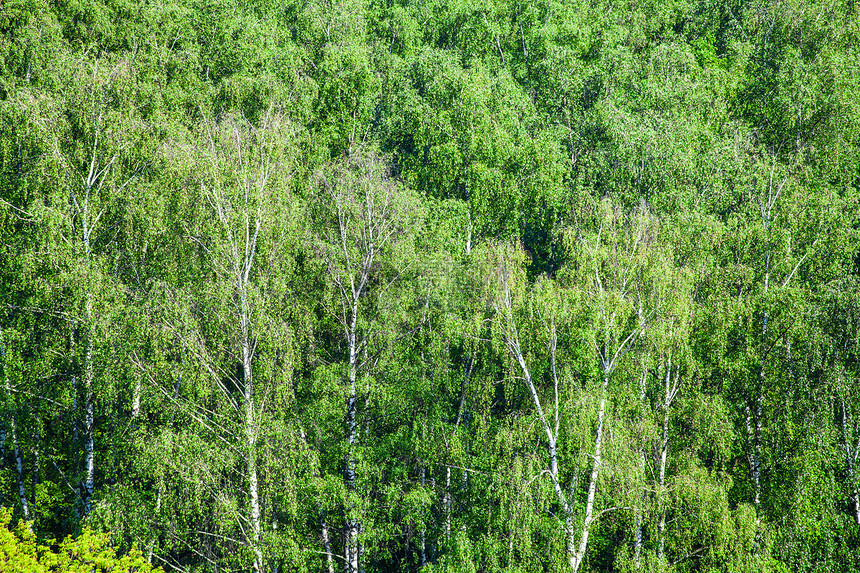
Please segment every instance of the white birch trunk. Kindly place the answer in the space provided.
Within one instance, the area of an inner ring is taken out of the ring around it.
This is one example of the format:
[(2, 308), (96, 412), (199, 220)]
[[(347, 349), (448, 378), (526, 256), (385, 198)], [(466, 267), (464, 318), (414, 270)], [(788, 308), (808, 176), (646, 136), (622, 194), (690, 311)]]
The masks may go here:
[[(362, 547), (360, 540), (363, 525), (358, 500), (361, 494), (357, 486), (355, 453), (360, 440), (357, 418), (357, 379), (360, 368), (369, 370), (376, 359), (368, 355), (368, 348), (358, 338), (358, 319), (360, 302), (366, 293), (375, 264), (375, 256), (396, 240), (399, 233), (397, 219), (404, 214), (394, 211), (392, 201), (396, 191), (382, 163), (375, 157), (358, 154), (347, 161), (345, 177), (339, 176), (330, 181), (321, 181), (330, 193), (332, 212), (337, 218), (337, 228), (323, 234), (329, 248), (327, 255), (331, 277), (340, 294), (339, 318), (347, 346), (348, 360), (344, 392), (345, 398), (344, 436), (348, 445), (343, 468), (343, 477), (346, 493), (343, 510), (344, 514), (343, 547), (345, 573), (361, 573)], [(364, 349), (365, 361), (359, 364), (360, 347)], [(370, 420), (364, 417), (363, 426), (366, 432)], [(365, 396), (365, 406), (370, 399), (369, 391)], [(352, 175), (360, 173), (359, 180), (352, 179)]]
[[(592, 472), (590, 478), (585, 510), (585, 516), (580, 535), (578, 547), (574, 544), (575, 533), (572, 529), (568, 531), (568, 546), (569, 560), (572, 573), (577, 573), (583, 562), (585, 555), (591, 527), (594, 519), (594, 504), (597, 488), (597, 482), (602, 460), (602, 440), (605, 412), (605, 396), (602, 396), (599, 403)], [(604, 393), (608, 385), (608, 377), (604, 377)]]
[(259, 495), (256, 451), (257, 429), (253, 387), (253, 350), (250, 329), (251, 318), (248, 300), (248, 289), (249, 279), (255, 253), (256, 243), (260, 227), (259, 219), (252, 235), (250, 228), (250, 221), (246, 219), (244, 256), (240, 256), (238, 251), (234, 250), (234, 269), (236, 274), (239, 303), (239, 313), (243, 375), (243, 390), (245, 427), (247, 476), (250, 514), (249, 518), (250, 530), (249, 543), (254, 554), (253, 570), (257, 573), (263, 573), (264, 561), (261, 546), (261, 515)]
[[(858, 495), (858, 489), (856, 486), (852, 486), (852, 497), (854, 506), (855, 518), (855, 523), (860, 527), (860, 495)], [(855, 473), (853, 469), (850, 473), (850, 479), (854, 482), (855, 476), (854, 478)]]
[(756, 396), (755, 419), (755, 443), (754, 454), (753, 475), (755, 488), (754, 505), (756, 509), (757, 519), (757, 523), (760, 522), (759, 509), (761, 498), (761, 455), (762, 445), (761, 441), (762, 431), (762, 402), (763, 398), (761, 392)]
[(347, 338), (349, 353), (348, 376), (348, 396), (346, 402), (346, 437), (348, 445), (348, 451), (345, 463), (344, 478), (347, 491), (346, 523), (344, 533), (344, 554), (345, 558), (344, 567), (345, 573), (358, 573), (359, 563), (359, 538), (360, 524), (355, 515), (355, 463), (353, 450), (357, 442), (356, 408), (357, 404), (357, 352), (356, 329), (358, 310), (358, 296), (361, 292), (353, 290), (353, 296), (350, 322), (347, 334)]
[(322, 534), (322, 538), (323, 546), (325, 551), (326, 559), (327, 573), (334, 573), (334, 566), (329, 533), (327, 522), (322, 509), (320, 507), (320, 522)]
[(851, 490), (851, 497), (854, 508), (855, 523), (860, 526), (860, 493), (858, 490), (856, 479), (856, 462), (860, 453), (860, 440), (854, 445), (849, 437), (848, 427), (849, 421), (849, 415), (843, 399), (840, 399), (842, 414), (842, 430), (847, 469), (849, 486)]
[[(422, 523), (420, 534), (420, 545), (419, 568), (423, 568), (427, 564), (426, 543), (426, 526)], [(425, 475), (426, 471), (423, 466), (420, 471), (420, 481), (422, 489), (425, 487)]]
[[(156, 506), (155, 510), (156, 516), (160, 511), (161, 507), (162, 491), (163, 487), (162, 484), (159, 484), (156, 497)], [(154, 554), (154, 550), (156, 539), (152, 539), (149, 544), (149, 547), (147, 553), (147, 563), (152, 564), (152, 558)]]
[[(29, 504), (27, 498), (24, 477), (24, 470), (23, 457), (18, 443), (15, 423), (13, 418), (11, 425), (11, 429), (14, 454), (16, 461), (19, 491), (19, 496), (25, 521), (30, 519)], [(9, 387), (7, 386), (7, 392)]]
[[(181, 371), (178, 375), (177, 380), (174, 386), (174, 394), (173, 392), (174, 401), (178, 401), (179, 395), (180, 397), (182, 379), (182, 375)], [(170, 422), (171, 427), (175, 420), (177, 408), (174, 406), (171, 413)]]
[(140, 407), (142, 390), (142, 380), (139, 376), (135, 386), (132, 398), (131, 417), (134, 421), (138, 416), (140, 411)]
[(664, 383), (663, 418), (660, 445), (660, 455), (658, 468), (657, 501), (659, 514), (657, 558), (662, 563), (665, 559), (666, 517), (667, 512), (666, 507), (666, 471), (670, 438), (669, 427), (671, 406), (679, 390), (681, 382), (679, 364), (675, 364), (673, 378), (673, 362), (671, 354), (667, 359)]
[[(227, 238), (229, 248), (228, 263), (231, 269), (234, 293), (237, 301), (236, 314), (239, 330), (239, 347), (242, 363), (242, 379), (241, 383), (242, 405), (234, 404), (234, 408), (243, 423), (246, 472), (245, 477), (248, 486), (247, 509), (247, 529), (242, 528), (245, 542), (253, 554), (252, 570), (256, 573), (263, 573), (265, 563), (261, 545), (262, 533), (262, 522), (256, 447), (257, 435), (257, 413), (254, 398), (253, 358), (255, 345), (252, 335), (249, 289), (251, 273), (256, 252), (256, 246), (262, 224), (260, 210), (255, 215), (248, 210), (238, 213), (241, 227), (237, 230), (234, 226), (230, 201), (214, 190), (209, 199)], [(257, 191), (262, 192), (268, 179), (267, 167), (262, 167), (257, 182)], [(236, 151), (241, 154), (243, 150), (239, 129), (235, 127), (231, 136), (236, 138)], [(246, 200), (250, 193), (251, 183), (245, 181), (239, 185), (244, 187)], [(179, 392), (180, 376), (175, 387), (175, 394)]]
[[(85, 470), (83, 500), (83, 516), (88, 515), (91, 510), (94, 491), (95, 465), (94, 422), (94, 405), (93, 384), (94, 380), (93, 349), (94, 330), (93, 325), (92, 294), (90, 290), (89, 278), (91, 258), (91, 236), (94, 224), (98, 221), (100, 214), (91, 221), (90, 200), (95, 190), (96, 194), (104, 181), (104, 177), (114, 161), (112, 160), (103, 169), (98, 158), (100, 131), (96, 130), (88, 174), (84, 179), (84, 197), (81, 205), (73, 190), (71, 194), (72, 203), (80, 219), (81, 244), (83, 251), (85, 278), (84, 326), (85, 330), (84, 373), (84, 421), (84, 460)], [(97, 120), (100, 125), (102, 117), (101, 112)]]
[(855, 523), (860, 526), (860, 494), (856, 485), (856, 471), (852, 464), (848, 466), (848, 478), (851, 485), (851, 497), (854, 508)]
[(85, 396), (85, 465), (86, 471), (84, 485), (85, 490), (84, 501), (84, 516), (88, 515), (92, 508), (92, 497), (94, 493), (95, 464), (94, 425), (94, 405), (93, 382), (94, 378), (92, 330), (91, 326), (92, 314), (91, 296), (87, 292), (86, 305), (86, 321), (88, 328), (86, 343), (84, 370)]
[[(668, 429), (669, 421), (669, 404), (668, 401), (664, 403), (664, 412), (660, 453), (660, 457), (658, 477), (658, 505), (660, 513), (660, 518), (658, 528), (658, 545), (657, 554), (658, 560), (662, 562), (664, 558), (665, 552), (666, 513), (665, 500), (666, 484), (665, 479), (668, 447), (669, 441)], [(669, 374), (667, 372), (667, 391), (668, 389), (668, 378)]]
[(471, 213), (469, 209), (467, 228), (466, 233), (466, 238), (465, 253), (467, 256), (471, 254), (472, 246), (472, 228)]
[(243, 342), (242, 346), (244, 375), (245, 379), (244, 389), (245, 409), (245, 427), (247, 443), (247, 477), (249, 485), (250, 520), (251, 530), (251, 543), (254, 554), (254, 572), (263, 573), (263, 555), (260, 547), (261, 531), (261, 517), (258, 487), (258, 478), (256, 462), (256, 426), (254, 418), (255, 412), (253, 397), (251, 358), (251, 350), (247, 335), (247, 326), (246, 317), (243, 317)]
[(467, 212), (467, 218), (466, 238), (465, 253), (467, 256), (471, 254), (472, 246), (472, 235), (473, 227), (471, 211), (471, 204), (468, 186), (467, 171), (466, 165), (464, 163), (463, 169), (463, 173), (465, 189), (465, 197)]
[[(637, 572), (641, 569), (641, 555), (643, 544), (643, 510), (640, 506), (635, 512), (634, 554), (634, 567)], [(646, 407), (647, 393), (646, 395), (647, 381), (647, 367), (643, 367), (642, 373), (640, 377), (640, 401), (644, 407)], [(646, 473), (646, 453), (644, 447), (640, 453), (640, 472), (643, 477)], [(640, 501), (644, 504), (645, 498), (644, 490), (640, 497)], [(641, 318), (642, 312), (640, 306), (640, 322), (642, 322)]]
[[(73, 437), (73, 444), (76, 449), (78, 446), (79, 435), (78, 420), (78, 395), (77, 376), (73, 368), (71, 377), (72, 391), (72, 407), (71, 426)], [(76, 348), (75, 338), (76, 334), (76, 328), (73, 322), (73, 324), (69, 335), (69, 348), (70, 356), (75, 356)]]
[(446, 466), (446, 480), (445, 489), (446, 491), (444, 499), (445, 515), (445, 525), (446, 539), (450, 539), (452, 512), (451, 476), (451, 466)]
[(37, 486), (40, 482), (41, 469), (40, 468), (40, 461), (39, 444), (41, 440), (40, 430), (37, 428), (33, 435), (33, 454), (32, 477), (31, 502), (35, 509), (36, 503), (36, 492)]
[[(564, 525), (569, 563), (572, 573), (578, 573), (585, 556), (591, 527), (595, 518), (594, 511), (594, 504), (597, 491), (597, 482), (602, 461), (602, 442), (609, 377), (618, 353), (611, 359), (603, 358), (602, 363), (604, 375), (602, 394), (599, 402), (592, 471), (590, 479), (584, 519), (581, 530), (574, 526), (573, 513), (571, 506), (563, 492), (559, 478), (557, 454), (557, 444), (560, 420), (558, 384), (556, 369), (556, 345), (555, 324), (551, 325), (552, 335), (550, 340), (551, 362), (554, 387), (554, 425), (551, 426), (545, 414), (521, 349), (516, 327), (513, 320), (511, 298), (508, 282), (507, 270), (503, 267), (501, 271), (503, 298), (500, 305), (496, 301), (496, 310), (500, 312), (507, 322), (506, 344), (512, 357), (518, 362), (532, 397), (542, 426), (548, 438), (549, 471), (554, 490), (565, 515)], [(631, 335), (619, 348), (619, 352), (633, 336)], [(575, 495), (572, 482), (571, 496)]]
[[(18, 485), (20, 502), (25, 520), (30, 520), (30, 511), (25, 488), (23, 455), (22, 455), (18, 440), (15, 416), (12, 412), (9, 421), (14, 455), (16, 462)], [(6, 351), (2, 338), (2, 331), (0, 331), (0, 352), (4, 360), (3, 366), (6, 395), (9, 404), (13, 403), (11, 387), (6, 369), (5, 355)]]
[[(453, 506), (453, 496), (451, 490), (451, 466), (446, 464), (445, 471), (445, 492), (443, 500), (445, 519), (445, 531), (446, 539), (450, 539), (451, 526)], [(475, 357), (473, 353), (469, 363), (464, 373), (461, 389), (461, 393), (454, 428), (458, 428), (463, 418), (467, 389), (472, 370), (474, 366)]]
[[(766, 353), (762, 352), (759, 358), (760, 364), (759, 382), (755, 398), (755, 407), (754, 422), (755, 426), (754, 437), (754, 448), (752, 470), (754, 485), (754, 505), (756, 513), (756, 521), (757, 529), (761, 522), (760, 513), (761, 489), (761, 461), (762, 439), (762, 406), (766, 380), (765, 373), (765, 367)], [(766, 237), (770, 237), (771, 209), (778, 196), (773, 196), (769, 190), (768, 207), (763, 216), (763, 221)], [(769, 287), (771, 253), (767, 251), (765, 262), (764, 293), (766, 299)], [(768, 314), (766, 309), (763, 315), (761, 344), (763, 349), (766, 344), (766, 340), (768, 325)]]

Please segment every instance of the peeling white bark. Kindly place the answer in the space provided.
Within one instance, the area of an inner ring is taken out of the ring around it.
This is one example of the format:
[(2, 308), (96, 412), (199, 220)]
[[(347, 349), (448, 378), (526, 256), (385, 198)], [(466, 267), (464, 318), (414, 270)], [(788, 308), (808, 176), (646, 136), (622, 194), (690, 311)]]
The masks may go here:
[[(259, 206), (255, 213), (245, 205), (244, 210), (235, 211), (230, 199), (223, 196), (216, 185), (209, 193), (209, 199), (227, 239), (227, 261), (233, 289), (239, 338), (238, 344), (242, 362), (242, 379), (240, 385), (243, 405), (234, 404), (235, 412), (242, 417), (243, 425), (246, 480), (248, 485), (247, 510), (248, 529), (244, 531), (245, 542), (253, 553), (253, 572), (264, 573), (265, 563), (262, 547), (262, 521), (257, 462), (258, 413), (255, 402), (253, 364), (256, 343), (252, 331), (252, 311), (249, 298), (252, 271), (262, 224), (262, 212)], [(246, 203), (253, 192), (262, 193), (266, 187), (270, 174), (268, 161), (264, 159), (260, 163), (258, 172), (241, 174), (239, 185)], [(244, 145), (239, 127), (233, 125), (230, 136), (235, 139), (235, 147), (229, 152), (237, 154), (239, 160), (243, 161)]]
[[(19, 446), (15, 416), (12, 414), (9, 420), (10, 430), (13, 447), (13, 452), (16, 462), (19, 498), (25, 520), (30, 520), (30, 509), (26, 494), (23, 456)], [(6, 396), (9, 404), (14, 404), (11, 387), (6, 369), (6, 349), (2, 336), (2, 331), (0, 331), (0, 355), (2, 355)]]
[(323, 546), (325, 551), (326, 559), (327, 573), (334, 573), (334, 566), (328, 527), (324, 512), (320, 507), (320, 523), (322, 534), (322, 538)]
[(665, 559), (666, 506), (666, 470), (670, 436), (669, 435), (670, 408), (680, 387), (680, 368), (676, 364), (673, 378), (673, 364), (671, 354), (666, 361), (666, 368), (664, 382), (664, 400), (662, 406), (663, 414), (658, 475), (658, 507), (660, 514), (658, 526), (658, 540), (657, 557), (661, 562)]
[(840, 402), (842, 413), (842, 433), (849, 484), (854, 510), (855, 523), (860, 526), (860, 493), (857, 486), (856, 469), (857, 463), (860, 456), (860, 437), (855, 441), (850, 438), (848, 428), (850, 416), (845, 404), (844, 399), (840, 398)]
[[(331, 226), (322, 232), (321, 241), (330, 276), (339, 296), (339, 308), (333, 311), (342, 328), (348, 356), (343, 387), (345, 400), (344, 433), (347, 449), (343, 462), (343, 482), (345, 486), (343, 542), (344, 573), (360, 573), (363, 549), (360, 540), (363, 528), (359, 498), (362, 494), (357, 484), (356, 451), (361, 439), (357, 411), (359, 395), (357, 389), (359, 373), (372, 369), (378, 357), (368, 351), (366, 333), (360, 331), (361, 302), (366, 295), (377, 265), (377, 256), (396, 240), (403, 228), (398, 225), (408, 208), (400, 211), (395, 205), (397, 190), (388, 175), (384, 163), (374, 155), (366, 155), (357, 151), (348, 158), (344, 169), (329, 180), (322, 178), (320, 182), (328, 193), (326, 206), (333, 218)], [(371, 398), (369, 390), (363, 395), (365, 408)], [(369, 419), (365, 417), (361, 425), (367, 432)]]
[(133, 420), (137, 418), (139, 414), (140, 410), (141, 399), (142, 389), (142, 380), (139, 376), (135, 385), (132, 398), (131, 417)]
[[(502, 298), (494, 302), (495, 309), (506, 322), (505, 342), (509, 352), (519, 365), (534, 403), (542, 427), (547, 437), (547, 449), (549, 456), (549, 467), (547, 471), (552, 481), (554, 491), (565, 516), (563, 520), (570, 569), (572, 573), (578, 573), (586, 554), (591, 528), (596, 517), (594, 509), (597, 492), (597, 484), (602, 464), (602, 452), (606, 410), (606, 398), (609, 387), (609, 378), (616, 366), (618, 360), (634, 337), (638, 329), (619, 342), (613, 354), (605, 346), (598, 352), (603, 373), (603, 381), (598, 408), (597, 423), (592, 457), (593, 461), (582, 527), (575, 526), (573, 510), (561, 486), (558, 466), (557, 443), (559, 435), (560, 411), (556, 362), (556, 335), (555, 324), (551, 324), (550, 350), (551, 366), (554, 388), (554, 419), (552, 425), (544, 412), (539, 395), (522, 351), (514, 318), (507, 269), (503, 260), (500, 272)], [(571, 496), (574, 496), (574, 484), (571, 482)]]
[(11, 430), (13, 443), (13, 447), (16, 464), (18, 480), (20, 502), (25, 520), (29, 520), (30, 518), (29, 504), (27, 498), (24, 477), (23, 457), (17, 439), (15, 423), (13, 419), (11, 423)]
[[(88, 328), (85, 357), (84, 371), (85, 393), (85, 464), (86, 472), (84, 484), (84, 516), (89, 514), (92, 508), (92, 498), (94, 493), (95, 475), (94, 403), (93, 384), (94, 377), (93, 358), (93, 332)], [(92, 308), (90, 295), (88, 292), (86, 302), (86, 320), (88, 327), (92, 320)]]
[(244, 376), (245, 428), (247, 443), (247, 477), (249, 485), (250, 518), (251, 530), (251, 544), (254, 554), (254, 569), (256, 573), (263, 573), (263, 555), (260, 547), (261, 533), (261, 517), (258, 486), (258, 479), (256, 459), (256, 430), (251, 361), (252, 354), (247, 331), (247, 322), (243, 319), (243, 342), (242, 347)]
[[(570, 565), (573, 573), (577, 573), (584, 559), (591, 528), (594, 520), (594, 503), (597, 490), (597, 481), (602, 462), (602, 443), (605, 413), (605, 395), (600, 398), (598, 409), (598, 416), (593, 459), (593, 465), (589, 483), (585, 512), (585, 516), (580, 535), (580, 543), (572, 553), (571, 543), (573, 536), (569, 534), (568, 547)], [(604, 376), (604, 392), (608, 385), (608, 376)]]
[(345, 558), (344, 567), (345, 573), (358, 573), (359, 563), (359, 539), (360, 523), (355, 516), (355, 482), (356, 478), (355, 461), (353, 450), (357, 443), (357, 426), (356, 417), (357, 395), (357, 357), (356, 328), (358, 313), (358, 298), (361, 294), (366, 278), (363, 274), (359, 289), (353, 288), (353, 296), (350, 321), (347, 333), (347, 340), (349, 349), (348, 382), (349, 391), (346, 402), (346, 437), (348, 445), (348, 451), (345, 463), (344, 478), (347, 489), (347, 496), (349, 501), (346, 508), (347, 518), (344, 533), (344, 552)]
[[(445, 533), (446, 539), (450, 539), (451, 525), (453, 509), (453, 497), (451, 489), (452, 482), (451, 477), (452, 469), (450, 465), (445, 465), (445, 493), (443, 497), (443, 509), (445, 517)], [(457, 415), (454, 426), (456, 430), (463, 420), (467, 392), (469, 380), (475, 363), (475, 355), (473, 354), (466, 369), (465, 369), (461, 385), (461, 393), (457, 411)]]

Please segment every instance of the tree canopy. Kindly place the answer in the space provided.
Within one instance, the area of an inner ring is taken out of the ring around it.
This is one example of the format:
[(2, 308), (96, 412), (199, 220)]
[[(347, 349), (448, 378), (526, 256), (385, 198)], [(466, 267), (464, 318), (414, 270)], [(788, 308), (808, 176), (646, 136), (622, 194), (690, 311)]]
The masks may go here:
[(518, 572), (848, 572), (860, 570), (860, 18), (853, 0), (610, 1), (332, 0), (4, 0), (0, 16), (0, 507), (0, 571), (214, 571), (369, 573), (387, 571)]

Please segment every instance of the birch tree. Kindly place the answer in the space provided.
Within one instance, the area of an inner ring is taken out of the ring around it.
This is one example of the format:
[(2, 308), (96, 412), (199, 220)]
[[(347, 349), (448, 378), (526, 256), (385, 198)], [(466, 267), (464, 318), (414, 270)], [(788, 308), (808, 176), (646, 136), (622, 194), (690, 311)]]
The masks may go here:
[(343, 508), (343, 553), (341, 557), (345, 573), (359, 573), (362, 568), (363, 545), (361, 539), (366, 530), (364, 510), (366, 487), (358, 470), (362, 439), (367, 434), (368, 406), (377, 389), (372, 384), (372, 375), (384, 354), (390, 353), (400, 335), (384, 326), (385, 307), (395, 298), (403, 276), (415, 263), (415, 256), (411, 251), (414, 231), (419, 219), (420, 209), (414, 196), (390, 175), (385, 161), (370, 150), (357, 149), (341, 162), (335, 164), (318, 176), (316, 214), (317, 251), (324, 265), (331, 296), (327, 312), (336, 325), (339, 342), (343, 347), (341, 391), (344, 395), (342, 476), (344, 491)]
[(795, 319), (809, 302), (804, 285), (810, 278), (810, 268), (826, 244), (840, 241), (839, 235), (830, 233), (834, 216), (831, 207), (814, 203), (805, 189), (803, 153), (793, 153), (783, 156), (774, 150), (762, 151), (751, 146), (752, 141), (738, 142), (740, 154), (750, 165), (748, 174), (737, 174), (744, 184), (744, 209), (741, 216), (729, 221), (723, 250), (723, 268), (711, 279), (715, 284), (721, 279), (729, 283), (723, 296), (736, 324), (735, 351), (727, 353), (728, 359), (748, 373), (738, 378), (736, 401), (741, 405), (742, 432), (750, 487), (750, 500), (761, 522), (766, 465), (774, 452), (767, 452), (768, 435), (773, 429), (768, 424), (778, 413), (768, 408), (768, 401), (779, 395), (780, 373), (791, 351)]
[(825, 335), (822, 341), (823, 358), (830, 378), (830, 387), (836, 418), (837, 447), (839, 451), (845, 478), (843, 487), (847, 493), (853, 522), (860, 527), (860, 411), (860, 404), (857, 393), (857, 379), (860, 366), (860, 347), (860, 299), (857, 295), (856, 278), (847, 278), (835, 285), (823, 295), (819, 311), (819, 319)]
[[(270, 446), (259, 441), (268, 434), (267, 398), (287, 393), (292, 366), (290, 325), (283, 323), (283, 269), (291, 263), (280, 258), (288, 255), (295, 216), (288, 211), (294, 129), (288, 120), (272, 109), (255, 126), (240, 116), (228, 116), (216, 121), (207, 118), (192, 145), (176, 145), (164, 151), (183, 162), (191, 195), (187, 221), (176, 221), (185, 228), (185, 241), (192, 246), (187, 264), (201, 263), (201, 275), (178, 288), (166, 284), (162, 326), (179, 346), (184, 357), (167, 378), (151, 368), (141, 356), (134, 357), (142, 374), (148, 377), (150, 384), (198, 430), (188, 438), (188, 456), (198, 447), (206, 452), (189, 472), (180, 458), (167, 464), (192, 487), (198, 488), (224, 519), (205, 534), (208, 541), (245, 550), (252, 569), (258, 573), (268, 569), (266, 534), (272, 530), (272, 504), (261, 481), (261, 472), (269, 471)], [(243, 563), (243, 557), (213, 550), (209, 560)], [(225, 488), (221, 472), (239, 466), (238, 474), (228, 474), (230, 486)], [(206, 387), (211, 394), (210, 400), (193, 399)], [(279, 440), (289, 444), (289, 436), (280, 435)], [(261, 346), (267, 350), (264, 358), (258, 353)], [(205, 435), (213, 442), (199, 441)], [(189, 376), (180, 384), (184, 372)]]
[[(45, 249), (46, 259), (64, 290), (60, 297), (50, 292), (44, 308), (34, 309), (38, 314), (49, 314), (62, 318), (68, 341), (67, 354), (70, 389), (65, 395), (71, 397), (74, 425), (73, 434), (80, 435), (83, 450), (78, 491), (79, 511), (84, 517), (90, 513), (97, 484), (97, 404), (107, 405), (114, 393), (112, 385), (120, 376), (109, 368), (114, 350), (103, 337), (113, 330), (117, 318), (121, 288), (106, 263), (117, 250), (116, 235), (124, 216), (120, 196), (146, 168), (146, 125), (134, 109), (133, 62), (119, 58), (77, 58), (66, 55), (64, 72), (70, 76), (66, 89), (58, 100), (42, 99), (37, 120), (41, 146), (46, 149), (32, 175), (43, 185), (41, 200), (32, 202), (32, 216), (40, 222), (39, 248)], [(58, 102), (64, 107), (64, 114), (57, 109)]]
[[(690, 314), (684, 303), (684, 290), (685, 280), (681, 273), (666, 276), (681, 293), (672, 301), (668, 301), (660, 314), (659, 324), (652, 325), (650, 342), (655, 358), (655, 368), (650, 374), (658, 386), (654, 392), (657, 397), (655, 407), (659, 420), (658, 424), (659, 436), (653, 450), (653, 464), (656, 468), (654, 483), (656, 494), (657, 529), (656, 556), (659, 563), (666, 563), (666, 538), (668, 497), (667, 492), (667, 463), (670, 450), (672, 409), (683, 382), (682, 374), (687, 375), (687, 364), (690, 360), (688, 343)], [(657, 329), (663, 332), (652, 332)]]
[[(548, 467), (544, 471), (549, 477), (558, 502), (563, 512), (562, 522), (570, 568), (573, 573), (579, 570), (587, 543), (587, 539), (593, 517), (594, 497), (597, 475), (593, 473), (584, 519), (581, 525), (574, 521), (577, 516), (574, 508), (575, 480), (571, 479), (571, 490), (566, 492), (567, 488), (559, 469), (558, 441), (560, 436), (561, 412), (558, 371), (556, 362), (558, 333), (554, 318), (549, 325), (549, 349), (552, 384), (552, 395), (550, 399), (542, 399), (523, 350), (519, 332), (522, 327), (517, 324), (516, 310), (523, 305), (524, 292), (522, 264), (522, 252), (515, 248), (501, 246), (499, 250), (498, 267), (492, 271), (495, 276), (490, 279), (497, 283), (490, 287), (493, 293), (493, 306), (501, 322), (504, 343), (510, 356), (517, 364), (527, 385), (528, 391), (535, 407), (540, 425), (547, 438)], [(598, 441), (593, 454), (598, 469), (601, 457), (600, 450), (601, 445)], [(598, 437), (601, 436), (603, 424), (603, 408), (601, 403), (598, 422)], [(554, 309), (550, 307), (547, 314), (553, 314)], [(580, 550), (579, 541), (583, 541)]]
[[(639, 319), (632, 304), (639, 268), (643, 263), (643, 252), (649, 235), (657, 231), (646, 212), (637, 212), (628, 219), (611, 205), (600, 204), (596, 236), (580, 235), (576, 240), (582, 274), (575, 283), (576, 295), (594, 314), (585, 314), (590, 321), (586, 336), (601, 379), (598, 387), (596, 420), (591, 449), (587, 455), (591, 460), (584, 502), (580, 513), (577, 502), (579, 494), (574, 468), (559, 468), (559, 442), (564, 415), (559, 397), (559, 366), (557, 362), (559, 329), (571, 326), (555, 322), (564, 314), (563, 308), (573, 301), (569, 298), (555, 301), (537, 312), (545, 316), (550, 377), (552, 381), (551, 398), (543, 398), (522, 344), (516, 309), (524, 304), (524, 279), (517, 263), (516, 250), (500, 248), (493, 304), (502, 326), (504, 343), (509, 354), (519, 367), (536, 410), (539, 423), (546, 436), (547, 467), (544, 471), (549, 477), (562, 515), (560, 519), (566, 542), (566, 552), (570, 570), (575, 573), (582, 567), (593, 525), (599, 514), (610, 508), (599, 508), (599, 481), (604, 462), (605, 430), (611, 377), (653, 312)], [(552, 294), (552, 280), (541, 286), (550, 302), (556, 295)]]
[[(0, 363), (2, 363), (2, 371), (5, 393), (5, 410), (8, 423), (8, 429), (11, 441), (17, 478), (18, 492), (18, 498), (20, 503), (22, 514), (25, 520), (31, 520), (30, 504), (27, 497), (25, 483), (25, 470), (22, 450), (19, 438), (19, 418), (17, 404), (10, 382), (9, 373), (9, 363), (7, 342), (4, 336), (4, 332), (0, 329)], [(2, 430), (6, 432), (6, 426)], [(1, 448), (6, 444), (0, 444)]]
[(654, 309), (650, 307), (639, 313), (634, 305), (636, 292), (643, 286), (639, 283), (648, 252), (648, 247), (657, 232), (656, 220), (643, 205), (627, 215), (608, 198), (595, 205), (592, 232), (583, 226), (570, 235), (571, 248), (578, 255), (580, 265), (574, 276), (585, 305), (590, 311), (586, 319), (589, 326), (587, 340), (592, 349), (601, 377), (591, 470), (582, 529), (577, 546), (571, 552), (571, 566), (576, 572), (584, 559), (590, 530), (595, 518), (594, 508), (602, 462), (602, 451), (606, 419), (607, 400), (613, 375), (637, 338), (653, 317)]

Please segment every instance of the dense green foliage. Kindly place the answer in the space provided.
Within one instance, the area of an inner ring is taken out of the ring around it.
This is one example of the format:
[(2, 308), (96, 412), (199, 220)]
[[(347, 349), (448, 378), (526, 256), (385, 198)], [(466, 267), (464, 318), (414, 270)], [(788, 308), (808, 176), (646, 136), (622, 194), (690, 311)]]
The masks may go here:
[(161, 571), (148, 564), (139, 551), (133, 549), (127, 555), (117, 556), (115, 551), (108, 543), (108, 534), (95, 534), (87, 529), (76, 539), (69, 536), (60, 543), (54, 542), (50, 546), (37, 544), (35, 535), (28, 522), (20, 521), (14, 532), (8, 528), (12, 513), (7, 508), (0, 512), (0, 573), (49, 573), (53, 572), (74, 573), (147, 573)]
[(171, 571), (567, 571), (860, 572), (860, 15), (852, 0), (605, 1), (337, 0), (3, 0), (0, 10), (0, 466), (1, 549), (35, 571), (72, 567), (55, 560), (82, 552), (121, 572), (150, 564)]

